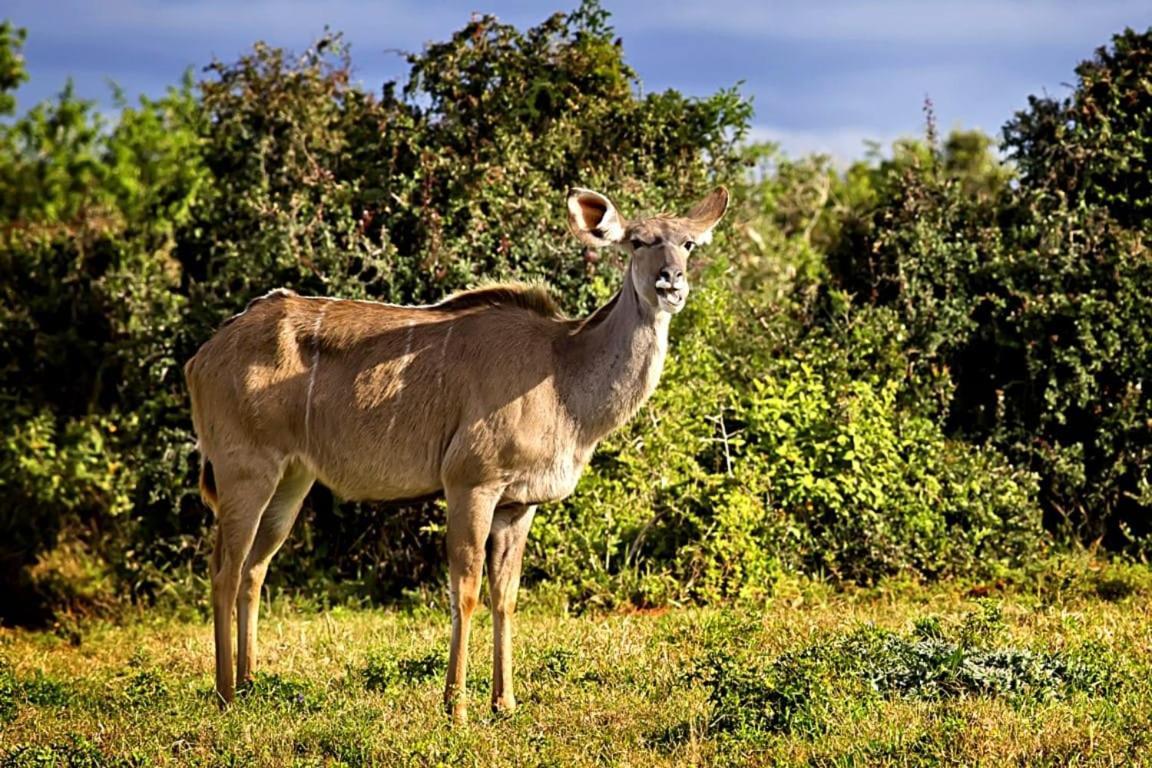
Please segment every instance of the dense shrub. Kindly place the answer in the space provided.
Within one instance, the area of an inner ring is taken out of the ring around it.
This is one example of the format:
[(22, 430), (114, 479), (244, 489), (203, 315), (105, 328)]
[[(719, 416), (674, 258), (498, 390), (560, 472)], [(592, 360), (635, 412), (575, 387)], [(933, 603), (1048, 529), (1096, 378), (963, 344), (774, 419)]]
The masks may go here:
[(1004, 627), (997, 603), (985, 603), (967, 616), (959, 626), (945, 626), (935, 615), (920, 618), (911, 632), (895, 632), (864, 624), (849, 632), (818, 633), (805, 647), (768, 659), (750, 649), (717, 648), (698, 661), (692, 676), (704, 683), (711, 707), (710, 730), (729, 739), (758, 740), (779, 732), (803, 732), (817, 735), (828, 731), (837, 715), (836, 696), (862, 707), (875, 707), (880, 699), (940, 700), (977, 697), (1002, 698), (1019, 704), (1085, 695), (1110, 696), (1120, 676), (1113, 660), (1094, 642), (1054, 651), (1015, 646), (1003, 637)]
[(1030, 97), (1028, 109), (1019, 112), (1004, 128), (1005, 145), (1026, 187), (1062, 199), (1072, 211), (1083, 206), (1103, 208), (1121, 227), (1150, 233), (1152, 224), (1152, 94), (1147, 83), (1152, 66), (1152, 29), (1141, 31), (1128, 29), (1114, 36), (1109, 47), (1100, 47), (1093, 58), (1076, 66), (1077, 83), (1068, 98)]
[[(56, 558), (66, 569), (83, 575), (88, 584), (113, 585), (107, 578), (92, 577), (111, 561), (122, 564), (133, 557), (126, 535), (135, 525), (131, 510), (154, 488), (155, 466), (139, 460), (153, 440), (170, 434), (170, 425), (183, 425), (183, 397), (172, 374), (176, 361), (173, 336), (186, 298), (177, 293), (179, 266), (171, 257), (178, 227), (187, 222), (204, 180), (195, 149), (199, 141), (188, 120), (199, 108), (187, 86), (123, 111), (116, 125), (106, 126), (91, 103), (79, 101), (67, 87), (54, 103), (42, 104), (0, 129), (0, 364), (0, 433), (0, 489), (5, 497), (0, 509), (0, 581), (11, 589), (3, 612), (26, 621), (36, 619), (42, 603), (70, 604), (70, 587), (48, 569), (27, 570), (45, 553), (63, 545), (73, 556)], [(86, 595), (106, 604), (112, 595)], [(181, 472), (174, 485), (178, 489), (187, 484)], [(190, 445), (186, 430), (176, 439)]]
[[(0, 206), (5, 222), (0, 260), (0, 382), (5, 402), (0, 482), (6, 494), (0, 528), (12, 534), (0, 552), (4, 584), (23, 584), (32, 601), (45, 590), (29, 581), (29, 567), (59, 546), (93, 559), (78, 569), (110, 568), (133, 594), (148, 597), (165, 590), (174, 573), (203, 554), (202, 534), (209, 521), (195, 494), (195, 460), (180, 365), (221, 321), (256, 295), (283, 284), (304, 292), (409, 302), (431, 300), (487, 277), (548, 280), (571, 311), (586, 311), (611, 293), (618, 271), (580, 248), (565, 232), (562, 191), (576, 183), (609, 188), (623, 208), (638, 210), (677, 204), (738, 167), (735, 145), (745, 130), (750, 107), (732, 90), (693, 100), (672, 92), (642, 95), (601, 9), (591, 2), (525, 32), (479, 16), (448, 41), (411, 56), (408, 82), (386, 84), (380, 97), (350, 84), (350, 61), (337, 36), (327, 37), (300, 58), (261, 45), (234, 63), (214, 62), (194, 96), (191, 84), (125, 110), (113, 126), (69, 91), (0, 128)], [(301, 534), (285, 559), (289, 582), (367, 577), (370, 591), (389, 596), (440, 571), (435, 507), (390, 511), (371, 505), (339, 504), (321, 489), (309, 501)], [(25, 78), (18, 53), (23, 34), (3, 27), (0, 87), (6, 95)]]
[(1125, 32), (1077, 69), (1080, 80), (1067, 100), (1035, 99), (1005, 127), (1008, 150), (1021, 174), (1016, 184), (1005, 185), (1006, 172), (991, 161), (954, 163), (954, 146), (939, 152), (931, 145), (874, 171), (870, 188), (874, 191), (839, 234), (830, 263), (835, 284), (859, 306), (891, 310), (905, 334), (907, 403), (927, 414), (940, 413), (951, 433), (998, 446), (1020, 465), (1039, 471), (1049, 525), (1092, 539), (1105, 535), (1112, 544), (1149, 531), (1152, 406), (1143, 388), (1152, 354), (1146, 335), (1152, 312), (1146, 288), (1152, 275), (1148, 246), (1148, 100), (1150, 32)]
[[(763, 597), (784, 570), (864, 583), (898, 572), (922, 578), (996, 572), (1045, 546), (1037, 506), (1093, 535), (1141, 521), (1149, 505), (1147, 365), (1147, 123), (1146, 105), (1147, 35), (1128, 32), (1078, 71), (1082, 82), (1067, 101), (1036, 100), (1006, 131), (1020, 176), (996, 160), (988, 138), (973, 132), (899, 143), (891, 157), (839, 172), (822, 157), (787, 160), (769, 147), (741, 148), (751, 109), (734, 89), (693, 100), (674, 92), (642, 94), (600, 5), (590, 1), (524, 32), (481, 15), (446, 41), (409, 56), (409, 77), (373, 93), (352, 83), (350, 54), (333, 34), (299, 57), (261, 44), (235, 62), (212, 62), (202, 80), (124, 109), (112, 123), (69, 91), (0, 126), (0, 584), (11, 591), (0, 618), (32, 621), (51, 608), (82, 611), (124, 596), (145, 600), (201, 593), (208, 517), (195, 488), (196, 460), (180, 366), (226, 317), (271, 288), (399, 302), (430, 301), (486, 278), (547, 282), (572, 315), (605, 301), (619, 283), (619, 260), (582, 250), (566, 233), (562, 195), (571, 184), (603, 188), (628, 213), (677, 208), (717, 181), (733, 188), (734, 206), (714, 245), (693, 260), (694, 298), (673, 324), (673, 355), (651, 405), (602, 447), (575, 497), (540, 511), (528, 560), (528, 578), (580, 606)], [(269, 582), (270, 588), (307, 586), (332, 598), (393, 598), (442, 576), (442, 508), (343, 503), (318, 487)], [(20, 32), (0, 26), (0, 113), (23, 78)]]
[(1033, 477), (1010, 466), (998, 452), (947, 439), (934, 421), (902, 410), (896, 402), (898, 380), (849, 377), (847, 356), (826, 339), (809, 339), (803, 349), (792, 348), (800, 331), (795, 316), (761, 314), (738, 295), (725, 279), (724, 260), (719, 258), (701, 276), (703, 283), (676, 322), (675, 353), (648, 410), (602, 445), (589, 473), (569, 501), (538, 516), (525, 565), (578, 603), (609, 604), (626, 598), (638, 603), (765, 596), (780, 573), (800, 571), (865, 582), (902, 571), (927, 578), (965, 573), (990, 574), (1043, 547)]

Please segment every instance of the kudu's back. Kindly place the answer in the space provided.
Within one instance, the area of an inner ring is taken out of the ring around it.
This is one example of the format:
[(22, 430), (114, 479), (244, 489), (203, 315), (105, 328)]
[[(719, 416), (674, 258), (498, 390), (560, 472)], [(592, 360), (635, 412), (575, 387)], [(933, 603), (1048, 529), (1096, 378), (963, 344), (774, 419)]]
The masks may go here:
[(207, 467), (243, 454), (246, 465), (256, 458), (272, 467), (296, 460), (342, 497), (350, 499), (408, 499), (439, 492), (446, 468), (458, 474), (493, 472), (522, 452), (557, 450), (558, 445), (531, 445), (541, 434), (555, 438), (564, 430), (545, 421), (564, 418), (553, 389), (553, 343), (566, 329), (530, 289), (517, 294), (504, 288), (471, 292), (431, 307), (401, 307), (370, 302), (306, 298), (281, 290), (255, 301), (242, 313), (227, 321), (185, 367), (192, 403), (193, 421)]

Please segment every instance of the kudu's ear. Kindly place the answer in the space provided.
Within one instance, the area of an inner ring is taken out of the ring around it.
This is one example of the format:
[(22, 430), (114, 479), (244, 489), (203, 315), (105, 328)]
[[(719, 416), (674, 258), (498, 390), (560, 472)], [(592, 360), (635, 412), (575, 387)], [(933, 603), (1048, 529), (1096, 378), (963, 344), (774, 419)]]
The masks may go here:
[(586, 244), (596, 247), (602, 247), (623, 241), (625, 233), (625, 223), (612, 203), (606, 196), (591, 190), (580, 188), (573, 188), (569, 191), (567, 200), (569, 228), (576, 237)]
[(713, 229), (723, 216), (729, 204), (729, 192), (725, 187), (719, 186), (694, 205), (685, 217), (689, 222), (690, 228), (693, 232), (693, 238), (697, 244), (705, 244), (711, 241)]

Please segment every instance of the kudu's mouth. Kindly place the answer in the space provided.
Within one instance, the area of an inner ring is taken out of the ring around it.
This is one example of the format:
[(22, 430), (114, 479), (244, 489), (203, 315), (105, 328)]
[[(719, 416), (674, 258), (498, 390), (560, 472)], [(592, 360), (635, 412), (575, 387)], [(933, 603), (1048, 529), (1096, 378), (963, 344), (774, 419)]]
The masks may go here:
[(682, 277), (677, 279), (674, 283), (662, 276), (655, 281), (655, 288), (660, 308), (665, 311), (674, 314), (680, 311), (684, 306), (687, 293), (687, 283)]

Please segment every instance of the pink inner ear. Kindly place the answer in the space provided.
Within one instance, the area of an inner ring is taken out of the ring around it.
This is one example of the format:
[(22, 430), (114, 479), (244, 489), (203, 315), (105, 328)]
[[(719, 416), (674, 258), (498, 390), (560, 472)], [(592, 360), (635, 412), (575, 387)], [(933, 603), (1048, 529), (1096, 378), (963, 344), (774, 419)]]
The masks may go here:
[(583, 219), (583, 223), (586, 228), (592, 228), (599, 224), (603, 219), (607, 211), (607, 206), (601, 201), (594, 198), (581, 198), (579, 201), (580, 208)]

